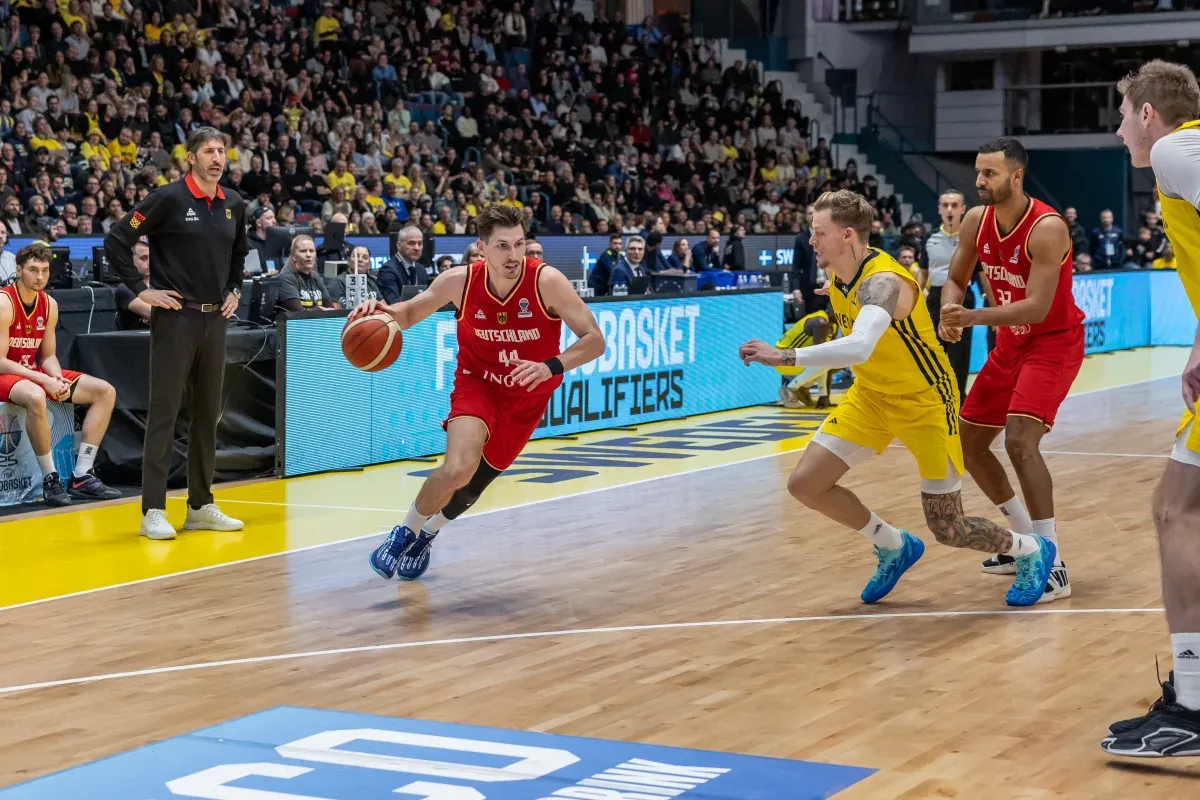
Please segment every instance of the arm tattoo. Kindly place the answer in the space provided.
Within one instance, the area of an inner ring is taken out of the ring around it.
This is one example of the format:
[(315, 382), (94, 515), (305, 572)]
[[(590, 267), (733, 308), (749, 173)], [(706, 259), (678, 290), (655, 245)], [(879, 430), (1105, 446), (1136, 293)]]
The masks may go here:
[(796, 362), (796, 349), (784, 349), (780, 351), (783, 366), (795, 366)]
[(893, 315), (899, 301), (900, 282), (898, 278), (888, 273), (879, 273), (866, 279), (858, 289), (858, 297), (862, 306), (875, 305), (884, 309), (889, 315)]
[(1010, 532), (988, 519), (964, 516), (960, 493), (930, 494), (922, 492), (922, 502), (927, 524), (939, 542), (954, 547), (971, 549), (988, 553), (1006, 553), (1012, 547), (1012, 537)]

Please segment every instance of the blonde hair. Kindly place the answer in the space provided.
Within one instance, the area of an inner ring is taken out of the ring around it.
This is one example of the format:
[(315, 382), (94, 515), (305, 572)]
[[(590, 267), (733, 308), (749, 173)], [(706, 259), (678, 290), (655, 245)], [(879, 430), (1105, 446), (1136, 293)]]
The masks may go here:
[(301, 234), (294, 237), (289, 248), (289, 254), (286, 265), (289, 268), (294, 268), (295, 256), (298, 244), (305, 240), (315, 245), (315, 241), (312, 236), (305, 234)]
[(1155, 59), (1146, 63), (1120, 80), (1116, 88), (1130, 103), (1134, 110), (1139, 110), (1148, 103), (1169, 127), (1174, 127), (1200, 117), (1200, 87), (1192, 70), (1185, 65)]
[(843, 190), (824, 192), (814, 204), (814, 212), (828, 211), (834, 224), (841, 228), (853, 228), (861, 241), (867, 241), (871, 232), (871, 225), (875, 218), (875, 211), (864, 196), (849, 190)]

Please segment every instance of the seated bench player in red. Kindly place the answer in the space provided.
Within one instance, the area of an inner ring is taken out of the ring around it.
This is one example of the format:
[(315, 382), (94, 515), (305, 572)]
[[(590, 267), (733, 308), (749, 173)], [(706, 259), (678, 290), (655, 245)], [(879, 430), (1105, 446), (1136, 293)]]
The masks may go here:
[[(56, 355), (55, 329), (58, 319), (58, 304), (44, 291), (50, 276), (51, 251), (46, 244), (34, 243), (21, 249), (16, 255), (17, 281), (0, 290), (0, 330), (7, 329), (8, 335), (0, 341), (0, 401), (22, 406), (26, 413), (26, 431), (43, 474), (43, 496), (47, 505), (68, 506), (72, 499), (102, 500), (119, 498), (120, 493), (102, 483), (91, 471), (115, 404), (116, 390), (104, 380), (60, 367)], [(74, 471), (65, 488), (53, 462), (51, 427), (47, 399), (90, 406), (83, 424), (82, 438)]]

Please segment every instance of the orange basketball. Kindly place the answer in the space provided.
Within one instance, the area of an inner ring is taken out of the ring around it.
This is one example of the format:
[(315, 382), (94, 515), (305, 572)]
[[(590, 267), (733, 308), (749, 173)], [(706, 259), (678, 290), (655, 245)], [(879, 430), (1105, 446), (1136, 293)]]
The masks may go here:
[(373, 372), (384, 370), (396, 361), (402, 350), (402, 332), (400, 326), (387, 314), (378, 314), (359, 318), (347, 324), (343, 331), (341, 340), (343, 352), (346, 358), (353, 366), (364, 371)]

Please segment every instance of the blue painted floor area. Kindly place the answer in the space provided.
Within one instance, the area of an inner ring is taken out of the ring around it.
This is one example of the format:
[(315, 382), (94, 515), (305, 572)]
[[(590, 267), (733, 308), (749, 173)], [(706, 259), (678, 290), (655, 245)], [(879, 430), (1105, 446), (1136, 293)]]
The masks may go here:
[(252, 800), (371, 800), (396, 796), (440, 800), (542, 800), (552, 798), (605, 798), (609, 800), (643, 800), (669, 797), (702, 800), (812, 800), (831, 797), (875, 772), (870, 769), (734, 754), (292, 707), (279, 707), (1, 790), (1, 800), (62, 800), (73, 797), (94, 800), (165, 800), (176, 797)]

